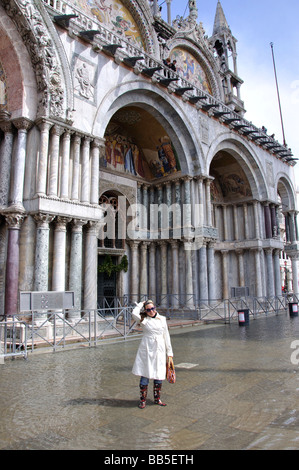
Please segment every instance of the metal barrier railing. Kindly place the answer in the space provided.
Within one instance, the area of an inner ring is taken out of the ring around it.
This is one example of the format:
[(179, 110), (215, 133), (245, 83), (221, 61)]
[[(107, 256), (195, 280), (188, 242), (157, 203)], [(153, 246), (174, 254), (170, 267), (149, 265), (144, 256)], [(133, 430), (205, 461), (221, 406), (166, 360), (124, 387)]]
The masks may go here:
[[(130, 337), (138, 336), (142, 333), (130, 314), (135, 304), (121, 306), (120, 300), (117, 307), (108, 306), (104, 308), (83, 311), (73, 310), (65, 310), (46, 312), (24, 312), (8, 317), (2, 317), (0, 324), (0, 362), (9, 357), (27, 357), (29, 351), (33, 352), (38, 347), (48, 348), (53, 351), (78, 346), (96, 346), (104, 342), (126, 340)], [(273, 313), (277, 314), (286, 310), (290, 302), (299, 302), (299, 296), (287, 294), (287, 295), (273, 297), (229, 299), (221, 301), (199, 301), (194, 308), (197, 313), (197, 319), (203, 321), (215, 321), (219, 320), (228, 323), (238, 318), (238, 311), (246, 308), (253, 317), (263, 314)], [(167, 315), (171, 320), (171, 310), (165, 309)]]
[(249, 314), (255, 318), (257, 315), (273, 313), (277, 314), (281, 311), (287, 309), (289, 302), (298, 302), (299, 297), (294, 294), (286, 294), (281, 296), (265, 297), (255, 298), (257, 297), (248, 297), (233, 299), (226, 299), (222, 301), (212, 300), (199, 302), (199, 319), (202, 320), (222, 320), (226, 323), (229, 323), (233, 320), (238, 318), (238, 311), (246, 309), (249, 310)]
[(12, 358), (20, 356), (26, 359), (28, 354), (27, 345), (27, 334), (28, 324), (25, 322), (14, 318), (10, 318), (0, 322), (0, 363), (4, 361), (4, 358), (10, 357)]
[[(55, 352), (60, 349), (64, 349), (76, 345), (84, 346), (88, 345), (89, 347), (96, 346), (99, 342), (126, 339), (133, 334), (138, 335), (140, 332), (131, 316), (132, 307), (121, 307), (115, 308), (110, 307), (100, 309), (83, 311), (73, 310), (64, 310), (52, 312), (46, 312), (42, 314), (39, 312), (23, 312), (10, 317), (0, 323), (1, 344), (0, 359), (12, 356), (23, 355), (27, 357), (27, 351), (33, 352), (38, 347), (49, 348)], [(77, 317), (72, 316), (75, 312)]]

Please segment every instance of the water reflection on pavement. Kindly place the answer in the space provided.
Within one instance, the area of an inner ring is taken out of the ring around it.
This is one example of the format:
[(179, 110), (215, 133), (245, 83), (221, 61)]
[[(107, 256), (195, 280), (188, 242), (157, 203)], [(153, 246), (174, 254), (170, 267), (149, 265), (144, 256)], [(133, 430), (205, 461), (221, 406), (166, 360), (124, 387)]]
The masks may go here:
[(29, 355), (29, 360), (7, 360), (4, 365), (0, 365), (0, 449), (33, 449), (176, 450), (216, 449), (299, 449), (299, 366), (296, 361), (295, 341), (299, 339), (299, 318), (290, 318), (288, 313), (249, 321), (249, 326), (241, 327), (236, 323), (229, 325), (207, 325), (171, 330), (171, 337), (174, 350), (177, 376), (177, 384), (163, 383), (162, 396), (168, 407), (154, 406), (150, 383), (148, 404), (143, 411), (138, 408), (138, 378), (131, 375), (131, 369), (140, 340), (101, 345), (97, 347), (56, 353)]

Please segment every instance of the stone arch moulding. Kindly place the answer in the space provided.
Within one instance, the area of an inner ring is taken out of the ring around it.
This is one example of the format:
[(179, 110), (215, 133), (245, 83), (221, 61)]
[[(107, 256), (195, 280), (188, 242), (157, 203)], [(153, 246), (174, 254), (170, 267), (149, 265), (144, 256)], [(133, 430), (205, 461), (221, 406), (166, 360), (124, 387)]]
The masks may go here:
[(47, 13), (45, 7), (42, 2), (14, 0), (0, 0), (6, 13), (15, 25), (29, 54), (36, 79), (38, 96), (38, 116), (64, 117), (64, 113), (66, 109), (64, 85), (62, 78), (63, 77), (59, 54), (58, 55), (56, 40), (50, 33), (48, 28), (50, 19), (47, 20)]
[(212, 90), (212, 95), (217, 99), (224, 99), (224, 96), (222, 96), (222, 88), (219, 76), (211, 64), (210, 60), (199, 47), (195, 45), (187, 39), (178, 38), (168, 43), (169, 51), (169, 55), (171, 55), (171, 51), (177, 48), (183, 49), (192, 54), (202, 67), (207, 76), (211, 86)]
[[(114, 114), (122, 108), (130, 106), (140, 107), (146, 110), (162, 125), (172, 141), (179, 155), (181, 168), (183, 174), (201, 174), (203, 165), (203, 153), (200, 144), (196, 139), (196, 136), (189, 123), (188, 117), (173, 103), (171, 103), (171, 99), (166, 100), (164, 95), (160, 94), (145, 82), (138, 82), (138, 89), (135, 88), (136, 83), (132, 84), (134, 88), (128, 90), (128, 83), (120, 85), (117, 90), (113, 89), (106, 96), (99, 108), (93, 125), (92, 134), (96, 136), (103, 137), (107, 126)], [(122, 93), (121, 88), (125, 88)]]
[(132, 15), (135, 20), (144, 40), (146, 46), (146, 50), (149, 54), (156, 55), (155, 52), (159, 53), (159, 46), (158, 42), (156, 38), (156, 34), (152, 25), (152, 15), (149, 6), (149, 2), (145, 0), (121, 0), (121, 2), (128, 10)]
[(31, 65), (31, 61), (27, 50), (20, 38), (19, 34), (12, 20), (8, 17), (0, 5), (0, 34), (1, 38), (0, 49), (0, 61), (4, 70), (6, 78), (7, 104), (7, 110), (11, 115), (12, 119), (20, 117), (25, 117), (31, 120), (35, 120), (37, 108), (37, 89), (35, 75)]
[(101, 183), (101, 188), (99, 194), (99, 198), (108, 192), (113, 192), (118, 196), (123, 196), (126, 200), (126, 201), (130, 206), (136, 204), (136, 202), (137, 204), (135, 187), (128, 186), (123, 184), (116, 183), (114, 184), (109, 180), (102, 180)]
[(278, 173), (275, 186), (277, 189), (276, 188), (276, 193), (280, 192), (279, 193), (281, 198), (283, 209), (283, 211), (290, 210), (295, 210), (296, 208), (296, 196), (291, 182), (288, 176), (282, 173)]
[[(73, 78), (70, 66), (70, 64), (63, 45), (59, 36), (56, 31), (55, 27), (43, 3), (44, 2), (38, 2), (38, 7), (41, 15), (47, 27), (50, 38), (54, 45), (57, 56), (57, 60), (59, 61), (58, 65), (62, 73), (61, 75), (63, 78), (61, 85), (64, 92), (63, 109), (61, 110), (63, 114), (61, 117), (70, 118), (74, 109), (74, 89)], [(53, 82), (54, 88), (56, 84)], [(50, 89), (50, 92), (54, 91)]]
[(269, 197), (268, 192), (267, 183), (258, 163), (257, 156), (237, 138), (232, 138), (231, 134), (223, 134), (217, 138), (211, 146), (207, 158), (207, 172), (208, 174), (214, 156), (220, 151), (226, 151), (232, 155), (240, 165), (244, 172), (250, 184), (253, 199), (260, 200), (268, 200)]

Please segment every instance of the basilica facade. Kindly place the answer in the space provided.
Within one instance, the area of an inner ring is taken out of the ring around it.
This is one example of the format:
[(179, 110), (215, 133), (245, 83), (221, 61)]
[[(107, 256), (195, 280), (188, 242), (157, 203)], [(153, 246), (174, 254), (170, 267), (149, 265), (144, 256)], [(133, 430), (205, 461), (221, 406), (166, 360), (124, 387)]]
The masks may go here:
[[(298, 293), (298, 235), (294, 172), (295, 159), (290, 149), (246, 119), (246, 106), (241, 97), (242, 79), (238, 75), (236, 40), (228, 24), (220, 2), (215, 2), (215, 17), (212, 37), (207, 36), (195, 1), (189, 1), (189, 16), (171, 21), (171, 0), (167, 0), (168, 21), (163, 20), (156, 0), (1, 0), (0, 9), (0, 295), (1, 311), (8, 315), (18, 312), (19, 292), (74, 291), (77, 310), (95, 309), (107, 298), (137, 300), (144, 296), (152, 298), (159, 306), (187, 307), (237, 296), (270, 297), (281, 295), (284, 288)], [(284, 261), (288, 263), (288, 274), (284, 270)]]

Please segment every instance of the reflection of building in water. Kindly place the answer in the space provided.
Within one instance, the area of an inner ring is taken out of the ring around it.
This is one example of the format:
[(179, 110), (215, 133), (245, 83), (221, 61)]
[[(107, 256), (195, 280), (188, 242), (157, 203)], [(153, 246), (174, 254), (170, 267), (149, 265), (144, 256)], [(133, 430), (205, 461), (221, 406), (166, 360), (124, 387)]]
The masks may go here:
[[(190, 14), (171, 23), (171, 2), (167, 2), (169, 23), (162, 20), (156, 0), (40, 1), (38, 9), (35, 3), (3, 0), (0, 12), (1, 43), (0, 48), (0, 140), (0, 207), (1, 211), (0, 228), (0, 306), (9, 315), (17, 310), (18, 291), (75, 291), (77, 309), (96, 308), (99, 296), (129, 296), (132, 300), (146, 294), (164, 306), (170, 299), (174, 307), (184, 303), (192, 307), (201, 300), (230, 298), (235, 292), (245, 292), (258, 297), (280, 295), (283, 287), (298, 292), (298, 230), (292, 154), (272, 137), (246, 120), (244, 104), (241, 98), (242, 79), (238, 76), (236, 40), (229, 28), (220, 1), (217, 5), (213, 34), (208, 38), (198, 18), (196, 1), (189, 2)], [(102, 270), (108, 255), (110, 266), (118, 266), (124, 258), (128, 260), (128, 270), (116, 270), (112, 279)], [(166, 58), (177, 60), (176, 71), (165, 65)]]

